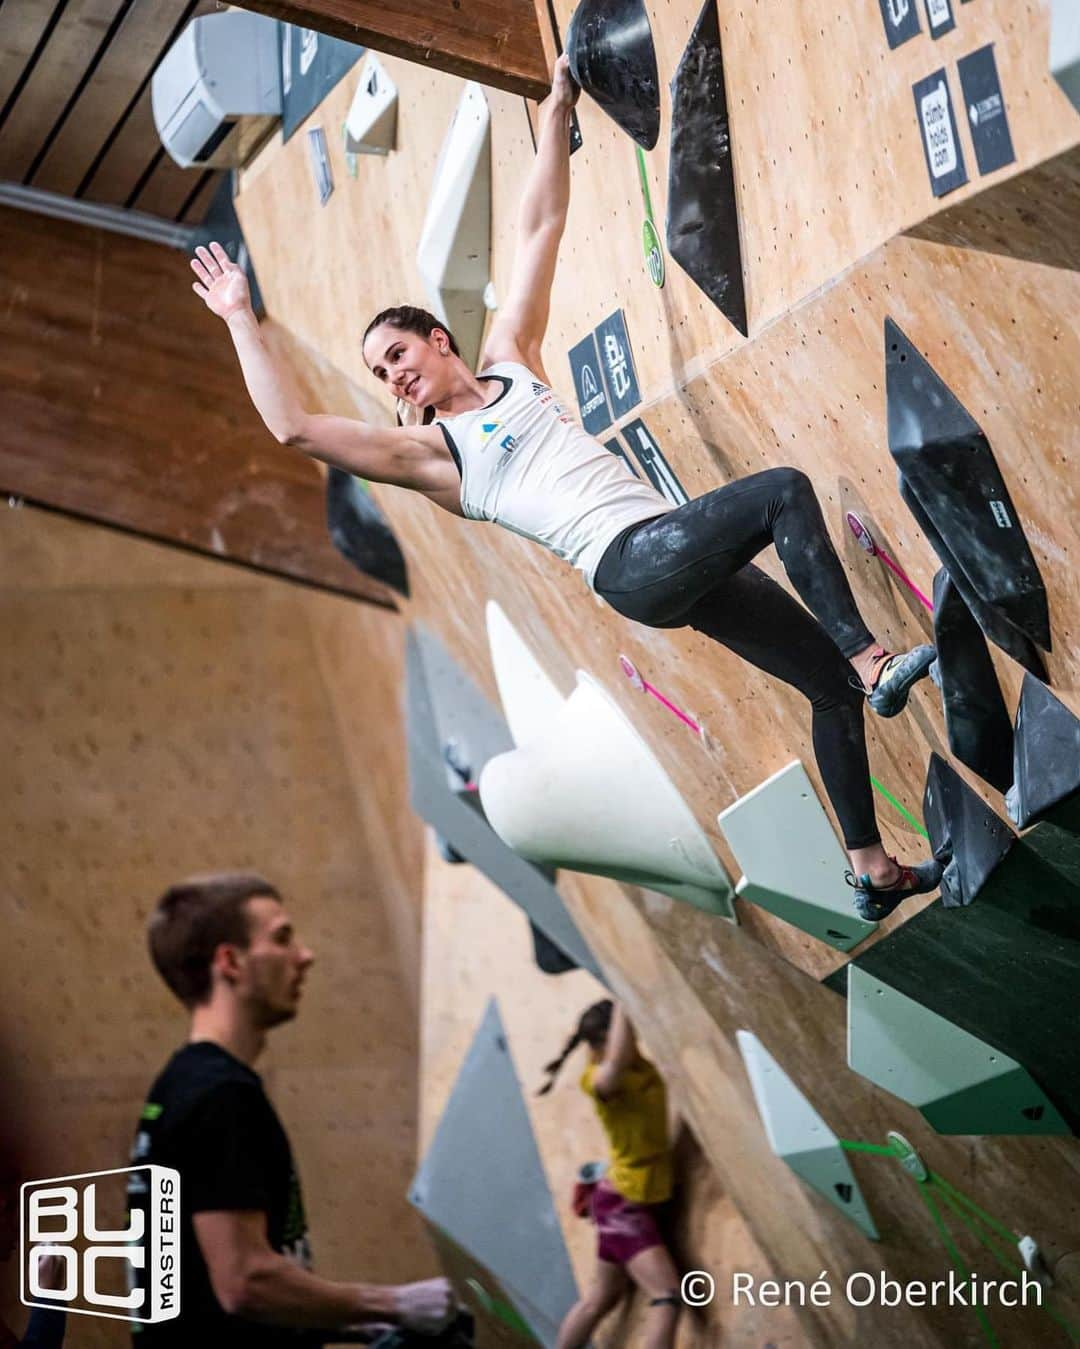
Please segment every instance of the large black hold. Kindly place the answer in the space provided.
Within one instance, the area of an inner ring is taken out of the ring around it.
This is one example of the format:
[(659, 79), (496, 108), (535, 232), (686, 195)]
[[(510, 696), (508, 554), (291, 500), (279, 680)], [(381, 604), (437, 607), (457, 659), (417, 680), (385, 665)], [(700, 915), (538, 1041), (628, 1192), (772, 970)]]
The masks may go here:
[(1055, 821), (1066, 801), (1075, 808), (1067, 812), (1073, 819), (1056, 821), (1076, 829), (1080, 824), (1080, 720), (1037, 679), (1028, 674), (1025, 678), (1016, 718), (1014, 744), (1014, 784), (1007, 803), (1015, 823), (1024, 828), (1052, 812)]
[(326, 490), (327, 525), (331, 540), (337, 550), (361, 572), (385, 583), (406, 597), (409, 593), (406, 563), (395, 536), (378, 509), (357, 478), (347, 472), (331, 466), (328, 471)]
[(1013, 782), (1012, 724), (984, 636), (946, 569), (942, 568), (934, 578), (934, 626), (938, 676), (950, 749), (960, 761), (1003, 794)]
[(566, 35), (566, 49), (573, 78), (621, 128), (648, 151), (656, 146), (660, 129), (659, 78), (651, 29), (643, 0), (582, 0), (572, 17)]
[(1037, 645), (1049, 651), (1051, 643), (1047, 597), (1038, 568), (990, 446), (980, 427), (893, 321), (885, 319), (887, 410), (889, 447), (902, 479), (932, 522), (949, 555), (940, 558), (962, 590), (961, 579), (989, 606)]
[(924, 817), (935, 859), (948, 863), (941, 881), (941, 898), (945, 908), (970, 905), (1016, 841), (1010, 829), (937, 753), (931, 755), (923, 801)]
[(747, 319), (731, 141), (716, 0), (706, 0), (672, 82), (672, 125), (670, 141), (667, 240), (670, 254), (740, 332), (747, 336)]
[(944, 563), (952, 582), (981, 629), (991, 640), (1036, 677), (1046, 680), (1047, 673), (1040, 653), (1029, 637), (1018, 629), (998, 610), (985, 603), (970, 584), (918, 499), (910, 489), (901, 474), (899, 484), (900, 495), (938, 556)]
[(571, 971), (581, 967), (570, 957), (534, 923), (530, 923), (535, 963), (542, 972), (555, 975)]

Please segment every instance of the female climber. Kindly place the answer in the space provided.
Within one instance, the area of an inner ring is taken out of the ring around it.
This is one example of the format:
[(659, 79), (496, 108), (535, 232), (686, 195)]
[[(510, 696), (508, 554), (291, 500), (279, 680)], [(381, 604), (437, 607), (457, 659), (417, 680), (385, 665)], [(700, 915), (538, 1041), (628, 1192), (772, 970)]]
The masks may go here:
[(610, 1160), (603, 1177), (592, 1188), (589, 1211), (597, 1230), (597, 1270), (592, 1289), (567, 1312), (559, 1331), (556, 1349), (577, 1349), (588, 1344), (599, 1323), (620, 1302), (632, 1280), (649, 1298), (643, 1349), (672, 1349), (681, 1302), (679, 1275), (663, 1240), (658, 1217), (672, 1190), (672, 1158), (669, 1150), (666, 1089), (657, 1069), (638, 1050), (632, 1025), (622, 1008), (606, 999), (587, 1008), (560, 1056), (545, 1068), (549, 1079), (538, 1094), (549, 1093), (566, 1059), (582, 1042), (588, 1047), (589, 1063), (579, 1081), (583, 1091), (592, 1099), (609, 1144)]
[[(888, 718), (903, 709), (913, 684), (927, 673), (935, 652), (929, 645), (896, 655), (881, 648), (861, 618), (808, 477), (793, 468), (778, 467), (729, 483), (676, 508), (577, 425), (551, 389), (541, 355), (558, 252), (569, 201), (569, 120), (577, 90), (561, 57), (542, 114), (536, 154), (522, 197), (511, 285), (486, 337), (478, 375), (461, 358), (452, 334), (432, 314), (409, 306), (381, 311), (368, 325), (362, 344), (364, 360), (377, 379), (397, 397), (400, 426), (391, 428), (305, 411), (288, 371), (266, 346), (252, 310), (245, 276), (217, 243), (196, 249), (194, 290), (228, 325), (251, 399), (277, 440), (361, 477), (418, 491), (452, 514), (502, 525), (541, 544), (582, 571), (590, 587), (620, 614), (651, 627), (694, 627), (805, 695), (811, 703), (814, 754), (849, 851), (855, 907), (868, 920), (882, 919), (904, 899), (936, 889), (942, 867), (935, 861), (901, 865), (886, 854), (876, 825), (861, 704)], [(755, 555), (774, 544), (805, 609), (751, 563)]]

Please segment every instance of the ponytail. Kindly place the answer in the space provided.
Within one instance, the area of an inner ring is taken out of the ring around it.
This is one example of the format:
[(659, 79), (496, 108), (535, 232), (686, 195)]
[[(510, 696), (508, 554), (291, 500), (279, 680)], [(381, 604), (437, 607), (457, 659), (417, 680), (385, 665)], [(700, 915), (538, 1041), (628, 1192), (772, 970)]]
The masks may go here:
[(545, 1095), (551, 1091), (558, 1075), (567, 1059), (580, 1044), (585, 1043), (595, 1049), (603, 1046), (610, 1027), (614, 1005), (609, 998), (589, 1006), (581, 1016), (576, 1030), (567, 1042), (561, 1054), (544, 1067), (544, 1071), (549, 1080), (537, 1091), (536, 1095)]
[(537, 1092), (538, 1097), (547, 1094), (554, 1088), (555, 1081), (565, 1062), (582, 1041), (582, 1037), (579, 1030), (569, 1038), (561, 1054), (545, 1066), (544, 1071), (548, 1076), (548, 1080)]

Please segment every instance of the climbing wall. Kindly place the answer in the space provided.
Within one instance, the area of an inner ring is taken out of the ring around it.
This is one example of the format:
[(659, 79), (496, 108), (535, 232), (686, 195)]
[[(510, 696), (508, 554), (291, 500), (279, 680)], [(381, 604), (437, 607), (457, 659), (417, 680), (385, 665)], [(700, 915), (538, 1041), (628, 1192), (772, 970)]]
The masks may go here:
[[(877, 557), (860, 547), (845, 518), (850, 511), (928, 600), (943, 557), (932, 541), (935, 514), (915, 516), (898, 485), (888, 374), (890, 320), (977, 426), (1009, 492), (1004, 529), (1022, 531), (1045, 593), (1053, 647), (1039, 652), (1053, 690), (1071, 713), (1080, 711), (1080, 656), (1069, 560), (1079, 546), (1075, 481), (1080, 345), (1077, 216), (1080, 119), (1048, 71), (1048, 16), (1042, 5), (951, 4), (952, 28), (932, 33), (928, 8), (906, 7), (919, 21), (908, 37), (887, 16), (905, 6), (866, 5), (830, 13), (778, 3), (718, 3), (733, 189), (723, 225), (740, 239), (748, 337), (665, 250), (666, 280), (653, 284), (641, 242), (646, 213), (635, 144), (594, 102), (579, 104), (582, 147), (572, 157), (573, 193), (543, 361), (555, 389), (573, 406), (569, 351), (621, 309), (641, 399), (602, 438), (618, 437), (638, 418), (690, 497), (749, 473), (783, 463), (806, 470), (866, 618), (882, 642), (894, 647), (933, 639), (926, 604)], [(749, 1029), (837, 1138), (883, 1142), (890, 1127), (922, 1149), (933, 1167), (1019, 1234), (1035, 1232), (1060, 1280), (1057, 1295), (1067, 1305), (1080, 1212), (1057, 1196), (1070, 1193), (1076, 1157), (1071, 1137), (1033, 1139), (984, 1128), (955, 1137), (912, 1101), (847, 1067), (848, 962), (863, 957), (884, 984), (889, 941), (913, 946), (919, 914), (936, 900), (910, 904), (853, 948), (785, 918), (783, 905), (737, 904), (739, 928), (655, 892), (560, 872), (559, 890), (616, 995), (625, 998), (662, 1065), (724, 1190), (770, 1261), (790, 1278), (888, 1267), (894, 1278), (936, 1276), (949, 1262), (916, 1188), (893, 1158), (855, 1157), (855, 1174), (880, 1236), (874, 1244), (770, 1149), (734, 1033)], [(427, 626), (495, 704), (496, 692), (483, 611), (496, 599), (564, 697), (582, 669), (603, 685), (664, 765), (733, 880), (750, 869), (716, 820), (797, 759), (823, 804), (803, 700), (695, 633), (630, 626), (588, 594), (576, 576), (533, 545), (484, 525), (466, 524), (405, 493), (376, 488), (410, 565), (411, 619)], [(300, 139), (269, 145), (243, 179), (238, 205), (271, 316), (362, 386), (359, 338), (370, 315), (388, 303), (425, 302), (415, 257), (439, 147), (460, 96), (462, 82), (385, 58), (399, 92), (397, 150), (359, 159), (355, 179), (338, 148), (351, 77), (312, 116), (325, 125), (336, 191), (320, 208)], [(930, 850), (921, 825), (928, 762), (941, 758), (1001, 818), (1007, 813), (999, 790), (952, 756), (939, 692), (927, 681), (903, 718), (869, 727), (886, 846), (904, 860)], [(806, 1344), (873, 1342), (934, 1345), (977, 1333), (970, 1310), (831, 1306), (799, 1309), (798, 1332)], [(514, 242), (514, 211), (533, 153), (529, 109), (491, 90), (492, 250), (494, 297), (506, 294)], [(672, 100), (668, 89), (703, 11), (683, 0), (646, 6), (657, 51), (660, 132), (655, 149), (642, 153), (656, 234), (665, 238)], [(980, 1039), (965, 989), (921, 986), (905, 953), (902, 993)], [(987, 950), (991, 930), (974, 905), (933, 913), (925, 940), (955, 978), (937, 927), (963, 922), (967, 950)], [(987, 644), (984, 665), (995, 676), (1010, 720), (1016, 711), (1024, 667), (997, 639)], [(1006, 1343), (1053, 1343), (1059, 1331), (1029, 1312), (994, 1311)], [(1075, 957), (1067, 898), (1031, 950), (1067, 963)], [(976, 76), (984, 79), (991, 45), (1012, 162), (1004, 162), (999, 118)], [(1038, 966), (1018, 959), (997, 990), (1011, 979), (1038, 1003)], [(627, 655), (647, 682), (704, 733), (632, 684), (618, 662)], [(471, 962), (511, 957), (493, 942), (478, 940), (466, 953)], [(1011, 922), (1040, 922), (1019, 904), (987, 904)], [(953, 107), (943, 159), (919, 131), (936, 133)], [(988, 1052), (1019, 1054), (987, 1027)], [(792, 832), (777, 818), (776, 848), (791, 847)], [(999, 121), (989, 151), (978, 120)], [(964, 1256), (977, 1265), (990, 1259), (977, 1243)], [(784, 583), (774, 557), (761, 560)]]

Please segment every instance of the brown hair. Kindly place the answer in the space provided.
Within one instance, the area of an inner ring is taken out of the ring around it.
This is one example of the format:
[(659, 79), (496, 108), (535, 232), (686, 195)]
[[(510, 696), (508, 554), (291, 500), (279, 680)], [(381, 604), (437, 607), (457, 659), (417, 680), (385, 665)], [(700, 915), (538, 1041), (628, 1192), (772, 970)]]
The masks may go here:
[(451, 330), (432, 313), (420, 307), (405, 305), (383, 309), (367, 325), (362, 338), (362, 345), (373, 330), (384, 323), (400, 331), (413, 333), (426, 338), (436, 329), (446, 333), (449, 341), (450, 348), (454, 355), (460, 356), (460, 351)]
[(227, 872), (191, 878), (170, 887), (159, 899), (148, 923), (148, 945), (154, 965), (172, 992), (189, 1008), (206, 1001), (211, 987), (210, 969), (216, 948), (225, 942), (246, 948), (251, 937), (246, 903), (254, 897), (267, 897), (280, 900), (279, 891), (258, 873)]
[(606, 999), (589, 1006), (581, 1016), (574, 1034), (568, 1039), (560, 1056), (546, 1065), (544, 1070), (549, 1080), (538, 1090), (537, 1095), (546, 1094), (552, 1090), (557, 1076), (569, 1055), (583, 1042), (595, 1049), (602, 1048), (610, 1029), (614, 1005), (611, 999)]
[[(428, 339), (435, 328), (446, 333), (451, 351), (455, 356), (462, 356), (451, 330), (431, 312), (417, 306), (403, 305), (381, 310), (368, 324), (363, 334), (362, 345), (373, 330), (384, 323), (399, 331), (412, 333)], [(405, 424), (408, 405), (399, 400), (397, 407), (398, 426)], [(434, 408), (426, 407), (420, 414), (422, 424), (429, 424), (434, 416)]]

